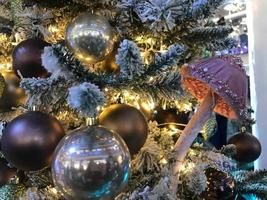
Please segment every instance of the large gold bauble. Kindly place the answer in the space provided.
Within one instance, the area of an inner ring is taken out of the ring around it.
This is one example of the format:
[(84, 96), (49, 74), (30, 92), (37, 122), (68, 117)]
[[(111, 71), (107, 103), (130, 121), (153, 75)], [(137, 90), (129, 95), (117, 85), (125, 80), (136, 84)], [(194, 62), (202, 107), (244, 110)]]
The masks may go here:
[(115, 40), (115, 35), (113, 29), (108, 22), (104, 17), (86, 12), (82, 14), (73, 20), (68, 26), (66, 30), (66, 40), (69, 47), (74, 53), (78, 59), (86, 64), (94, 64), (98, 62), (102, 61), (112, 52)]
[(114, 131), (120, 135), (124, 140), (128, 147), (131, 155), (137, 154), (141, 148), (142, 148), (146, 141), (148, 133), (148, 124), (146, 119), (142, 113), (136, 108), (126, 104), (113, 104), (105, 109), (99, 116), (99, 124), (104, 126)]

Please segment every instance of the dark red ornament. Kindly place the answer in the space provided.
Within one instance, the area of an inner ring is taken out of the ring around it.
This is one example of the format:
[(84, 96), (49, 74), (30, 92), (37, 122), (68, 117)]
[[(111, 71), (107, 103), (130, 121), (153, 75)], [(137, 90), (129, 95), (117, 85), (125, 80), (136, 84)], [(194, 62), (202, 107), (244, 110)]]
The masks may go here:
[(23, 41), (17, 45), (14, 49), (12, 54), (13, 64), (13, 69), (16, 74), (18, 74), (17, 71), (21, 71), (20, 72), (24, 78), (41, 77), (46, 78), (44, 77), (48, 77), (48, 73), (44, 67), (42, 66), (41, 55), (43, 52), (45, 46), (50, 46), (50, 44), (41, 39), (37, 38), (32, 38)]
[(143, 114), (139, 110), (134, 107), (124, 104), (114, 104), (105, 109), (99, 116), (99, 123), (104, 126), (111, 130), (113, 130), (117, 133), (123, 138), (129, 149), (131, 155), (137, 154), (143, 146), (147, 138), (148, 130), (148, 124), (146, 119)]
[(235, 180), (228, 174), (226, 172), (220, 171), (217, 169), (210, 167), (205, 170), (205, 172), (207, 179), (207, 187), (205, 191), (201, 194), (201, 199), (206, 200), (233, 200), (236, 195), (236, 190), (235, 192), (236, 185)]
[[(160, 126), (158, 127), (167, 127), (171, 128), (174, 127), (178, 129), (183, 130), (188, 122), (189, 120), (189, 112), (185, 112), (179, 111), (176, 109), (167, 109), (165, 110), (161, 108), (157, 109), (156, 108), (156, 113), (154, 117), (154, 119)], [(186, 124), (183, 126), (178, 124)]]
[(26, 171), (34, 171), (39, 170), (49, 165), (50, 165), (52, 157), (53, 152), (56, 147), (58, 143), (65, 134), (64, 130), (57, 119), (47, 114), (40, 112), (36, 111), (32, 111), (23, 114), (17, 117), (9, 123), (3, 132), (1, 143), (2, 151), (5, 157), (10, 164), (18, 169)]
[(10, 168), (8, 165), (8, 164), (5, 159), (1, 158), (0, 161), (0, 187), (2, 187), (4, 185), (9, 183), (11, 179), (17, 175), (17, 170), (14, 168)]
[(239, 162), (248, 163), (255, 161), (260, 156), (261, 152), (261, 145), (257, 138), (251, 134), (247, 132), (240, 132), (229, 138), (228, 143), (229, 144), (234, 144), (236, 147), (236, 151), (237, 151), (233, 158)]

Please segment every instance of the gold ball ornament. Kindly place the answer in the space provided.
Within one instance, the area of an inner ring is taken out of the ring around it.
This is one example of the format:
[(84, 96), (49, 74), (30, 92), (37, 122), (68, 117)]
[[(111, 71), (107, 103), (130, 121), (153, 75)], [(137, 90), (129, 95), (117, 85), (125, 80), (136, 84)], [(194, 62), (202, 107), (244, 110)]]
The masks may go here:
[[(162, 127), (166, 127), (171, 129), (175, 129), (184, 130), (186, 124), (188, 123), (189, 119), (189, 112), (184, 112), (176, 110), (178, 109), (173, 108), (167, 109), (165, 110), (161, 108), (157, 108), (156, 111), (156, 113), (154, 117), (154, 120), (157, 121), (161, 128)], [(182, 125), (183, 123), (184, 125), (184, 126)]]
[(8, 90), (13, 90), (19, 87), (20, 83), (20, 80), (15, 73), (11, 70), (6, 70), (2, 72), (2, 75), (4, 79), (6, 86)]
[(147, 121), (142, 112), (135, 108), (126, 104), (113, 104), (105, 109), (99, 116), (99, 123), (109, 129), (114, 131), (120, 135), (124, 140), (128, 147), (131, 155), (138, 153), (145, 143), (147, 138), (148, 132), (148, 125)]
[(87, 12), (80, 15), (76, 18), (67, 26), (66, 33), (66, 40), (69, 47), (74, 53), (78, 59), (86, 64), (94, 64), (98, 62), (102, 61), (112, 52), (115, 40), (115, 35), (113, 29), (108, 22), (104, 17)]
[[(6, 111), (10, 111), (12, 107), (15, 107), (21, 104), (24, 104), (27, 98), (23, 89), (19, 87), (20, 81), (20, 80), (12, 70), (7, 70), (1, 73), (4, 78), (5, 86), (1, 97), (0, 100), (0, 111), (2, 112)], [(1, 85), (1, 81), (0, 79), (0, 83)]]
[(0, 74), (0, 97), (2, 97), (4, 91), (6, 86), (5, 80), (2, 74)]
[(102, 72), (110, 74), (111, 73), (118, 74), (120, 71), (120, 67), (117, 65), (116, 60), (116, 56), (118, 52), (119, 44), (120, 43), (116, 43), (114, 46), (114, 47), (113, 51), (109, 54), (103, 62), (103, 64), (101, 66), (101, 70)]

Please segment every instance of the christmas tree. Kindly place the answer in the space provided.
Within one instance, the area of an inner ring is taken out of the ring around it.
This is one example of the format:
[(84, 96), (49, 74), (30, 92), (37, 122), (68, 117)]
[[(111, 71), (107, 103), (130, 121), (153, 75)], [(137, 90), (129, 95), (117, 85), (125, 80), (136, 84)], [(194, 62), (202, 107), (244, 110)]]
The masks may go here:
[(242, 194), (267, 199), (267, 171), (248, 171), (241, 168), (242, 164), (255, 161), (259, 156), (261, 149), (259, 141), (253, 136), (243, 130), (229, 140), (229, 144), (218, 150), (212, 147), (208, 141), (215, 131), (216, 127), (214, 111), (228, 118), (238, 120), (243, 127), (251, 125), (250, 112), (246, 104), (247, 92), (246, 77), (241, 60), (236, 57), (215, 55), (216, 51), (231, 49), (236, 45), (236, 41), (228, 36), (234, 30), (225, 22), (212, 20), (215, 11), (222, 4), (223, 0), (62, 0), (56, 1), (26, 0), (1, 0), (0, 57), (1, 72), (0, 83), (0, 106), (2, 127), (0, 174), (0, 200), (83, 199), (150, 200), (201, 199), (243, 199)]

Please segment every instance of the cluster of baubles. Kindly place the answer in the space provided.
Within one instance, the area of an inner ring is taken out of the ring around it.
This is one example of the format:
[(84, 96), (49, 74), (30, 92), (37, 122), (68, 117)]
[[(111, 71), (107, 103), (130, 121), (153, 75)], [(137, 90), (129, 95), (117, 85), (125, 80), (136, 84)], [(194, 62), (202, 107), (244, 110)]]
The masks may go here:
[[(115, 39), (115, 33), (109, 22), (104, 17), (86, 12), (80, 15), (76, 18), (67, 26), (66, 33), (66, 42), (68, 47), (84, 65), (93, 64), (103, 61), (102, 64), (101, 70), (109, 73), (118, 72), (119, 68), (115, 61), (115, 56), (117, 52), (118, 45), (116, 44), (114, 49)], [(19, 43), (14, 49), (12, 54), (13, 70), (17, 75), (25, 78), (40, 77), (45, 78), (50, 75), (42, 65), (41, 56), (45, 47), (52, 45), (39, 38), (30, 38)]]
[(41, 170), (46, 167), (51, 166), (53, 180), (56, 188), (61, 192), (66, 199), (92, 199), (96, 198), (111, 199), (121, 192), (128, 182), (130, 170), (130, 165), (131, 155), (137, 154), (145, 142), (147, 137), (148, 127), (147, 121), (141, 112), (137, 109), (131, 106), (124, 104), (115, 104), (107, 108), (99, 117), (100, 125), (82, 127), (66, 134), (59, 121), (55, 118), (47, 114), (37, 111), (30, 111), (20, 115), (7, 124), (3, 131), (1, 142), (1, 149), (8, 163), (15, 169), (7, 167), (5, 164), (0, 163), (0, 173), (4, 173), (3, 180), (0, 179), (0, 184), (6, 184), (16, 173), (16, 169), (25, 171), (36, 171)]
[[(91, 126), (80, 128), (66, 135), (64, 130), (57, 119), (47, 114), (36, 111), (27, 112), (15, 118), (4, 128), (1, 140), (1, 148), (7, 163), (0, 163), (0, 173), (4, 173), (0, 184), (4, 185), (16, 174), (16, 170), (29, 171), (37, 171), (47, 167), (51, 167), (53, 179), (55, 186), (63, 195), (67, 199), (92, 199), (97, 198), (110, 199), (115, 197), (127, 184), (130, 171), (130, 162), (131, 156), (137, 153), (145, 143), (148, 131), (148, 124), (142, 113), (137, 109), (131, 106), (123, 104), (118, 104), (108, 107), (99, 117), (101, 126)], [(115, 61), (118, 45), (114, 49), (115, 39), (115, 34), (113, 29), (105, 18), (91, 13), (84, 13), (72, 21), (66, 29), (66, 42), (68, 47), (85, 66), (99, 62), (103, 62), (101, 70), (108, 73), (118, 72), (119, 68)], [(0, 101), (0, 109), (8, 109), (19, 104), (9, 100), (25, 97), (23, 91), (19, 88), (20, 78), (31, 78), (35, 77), (46, 78), (51, 76), (42, 65), (41, 56), (45, 47), (51, 45), (40, 38), (31, 38), (21, 42), (14, 48), (12, 56), (13, 71), (4, 72), (0, 79), (0, 92), (2, 97)], [(17, 95), (19, 89), (22, 93), (21, 97), (10, 98), (14, 91)], [(14, 168), (8, 168), (7, 162)]]
[[(101, 70), (107, 73), (118, 73), (119, 68), (115, 61), (115, 56), (117, 52), (118, 43), (115, 43), (115, 33), (113, 29), (105, 18), (95, 14), (87, 13), (83, 13), (72, 21), (68, 26), (66, 30), (66, 41), (67, 45), (81, 62), (86, 65), (103, 61), (102, 64)], [(41, 56), (45, 47), (52, 45), (39, 38), (30, 38), (19, 43), (14, 49), (12, 55), (12, 61), (13, 71), (7, 71), (3, 73), (4, 79), (1, 75), (0, 82), (0, 111), (7, 111), (25, 102), (26, 98), (23, 90), (19, 88), (20, 77), (31, 78), (35, 77), (46, 78), (50, 75), (42, 65)]]
[[(47, 114), (36, 111), (28, 112), (17, 117), (10, 122), (4, 130), (1, 141), (1, 149), (6, 159), (13, 168), (8, 167), (6, 161), (0, 160), (0, 185), (6, 184), (16, 173), (16, 169), (27, 171), (36, 171), (51, 165), (53, 179), (55, 186), (63, 195), (67, 199), (113, 199), (127, 184), (130, 171), (130, 157), (137, 154), (146, 142), (148, 131), (148, 124), (146, 118), (137, 108), (124, 104), (115, 104), (106, 108), (99, 116), (99, 126), (90, 126), (77, 129), (66, 135), (64, 130), (57, 119)], [(105, 18), (92, 13), (84, 13), (72, 21), (66, 29), (66, 41), (69, 48), (83, 64), (88, 65), (103, 62), (102, 70), (106, 72), (118, 72), (119, 68), (115, 61), (118, 45), (116, 46), (114, 30)], [(19, 87), (20, 77), (28, 78), (37, 77), (47, 78), (49, 74), (42, 65), (41, 56), (45, 47), (51, 45), (42, 39), (32, 38), (24, 41), (17, 45), (12, 53), (13, 63), (13, 71), (6, 71), (0, 78), (0, 110), (7, 110), (20, 103), (26, 98), (23, 92)], [(235, 159), (241, 162), (251, 162), (257, 159), (261, 150), (259, 141), (249, 133), (241, 133), (234, 136), (229, 140), (229, 144), (235, 144), (237, 148)], [(154, 118), (161, 126), (168, 127), (173, 126), (179, 129), (184, 129), (182, 125), (188, 122), (189, 113), (178, 113), (172, 109), (164, 110), (158, 109)], [(223, 177), (222, 181), (210, 182), (209, 187), (217, 197), (226, 190), (231, 197), (234, 182), (224, 173), (210, 169), (205, 172), (213, 181), (215, 176)], [(204, 196), (209, 194), (203, 192)]]

